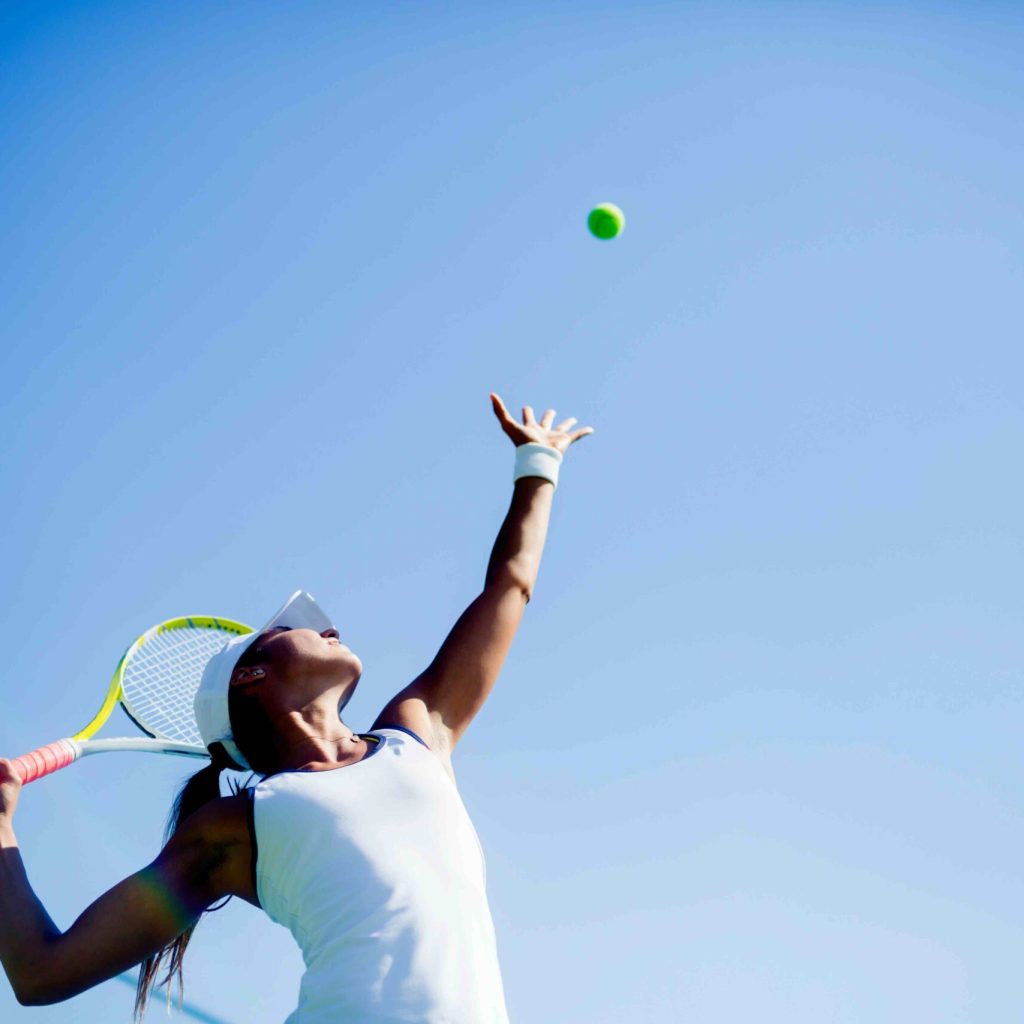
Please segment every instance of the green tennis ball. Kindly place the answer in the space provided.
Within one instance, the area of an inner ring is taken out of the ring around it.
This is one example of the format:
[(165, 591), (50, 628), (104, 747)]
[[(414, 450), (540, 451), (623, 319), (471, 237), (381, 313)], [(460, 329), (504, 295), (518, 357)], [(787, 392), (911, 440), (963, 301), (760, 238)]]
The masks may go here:
[(588, 216), (588, 227), (592, 234), (599, 239), (611, 239), (620, 234), (624, 227), (625, 219), (622, 210), (617, 206), (611, 203), (602, 203), (591, 210)]

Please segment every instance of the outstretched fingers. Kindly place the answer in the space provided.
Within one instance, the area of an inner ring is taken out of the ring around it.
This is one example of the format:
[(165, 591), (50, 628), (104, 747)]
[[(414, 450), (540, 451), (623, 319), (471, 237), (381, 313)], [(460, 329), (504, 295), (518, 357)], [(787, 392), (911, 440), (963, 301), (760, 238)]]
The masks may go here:
[(553, 444), (560, 448), (563, 437), (569, 437), (566, 447), (580, 438), (594, 432), (594, 427), (584, 427), (569, 435), (568, 430), (579, 421), (575, 417), (569, 417), (556, 426), (552, 426), (556, 413), (554, 409), (548, 407), (539, 423), (536, 419), (533, 407), (529, 405), (522, 406), (522, 424), (511, 416), (500, 397), (493, 391), (490, 395), (495, 413), (501, 422), (506, 432), (517, 445), (529, 440), (547, 444)]

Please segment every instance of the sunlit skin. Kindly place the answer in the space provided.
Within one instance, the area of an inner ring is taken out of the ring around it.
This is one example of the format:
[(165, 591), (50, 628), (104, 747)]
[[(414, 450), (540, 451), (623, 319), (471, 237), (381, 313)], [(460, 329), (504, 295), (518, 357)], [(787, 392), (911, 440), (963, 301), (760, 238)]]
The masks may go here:
[(361, 760), (370, 746), (339, 719), (339, 709), (355, 689), (362, 674), (362, 665), (358, 657), (338, 639), (337, 630), (292, 629), (278, 627), (259, 636), (251, 646), (261, 655), (257, 664), (235, 668), (230, 685), (257, 697), (265, 713), (274, 725), (277, 739), (275, 752), (276, 770), (325, 770)]

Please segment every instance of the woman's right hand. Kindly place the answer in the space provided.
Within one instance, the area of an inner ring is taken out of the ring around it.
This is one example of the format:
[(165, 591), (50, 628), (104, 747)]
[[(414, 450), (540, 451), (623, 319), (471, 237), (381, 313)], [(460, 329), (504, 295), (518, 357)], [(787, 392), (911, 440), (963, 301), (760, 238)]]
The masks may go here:
[(11, 823), (23, 784), (20, 777), (11, 761), (0, 757), (0, 825)]

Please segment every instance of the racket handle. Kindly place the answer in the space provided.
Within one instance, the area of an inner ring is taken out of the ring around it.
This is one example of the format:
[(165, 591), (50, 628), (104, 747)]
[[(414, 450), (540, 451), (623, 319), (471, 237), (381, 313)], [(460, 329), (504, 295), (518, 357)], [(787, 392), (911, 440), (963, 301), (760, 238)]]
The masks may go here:
[(79, 747), (71, 740), (66, 739), (57, 741), (14, 759), (12, 762), (23, 783), (28, 783), (57, 771), (77, 760), (80, 755)]

